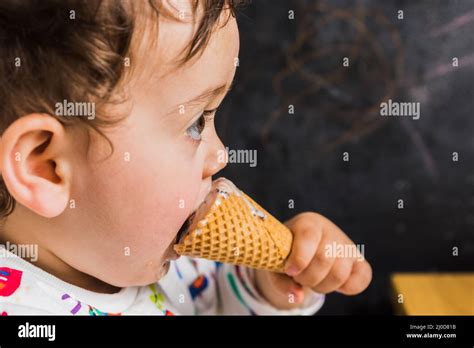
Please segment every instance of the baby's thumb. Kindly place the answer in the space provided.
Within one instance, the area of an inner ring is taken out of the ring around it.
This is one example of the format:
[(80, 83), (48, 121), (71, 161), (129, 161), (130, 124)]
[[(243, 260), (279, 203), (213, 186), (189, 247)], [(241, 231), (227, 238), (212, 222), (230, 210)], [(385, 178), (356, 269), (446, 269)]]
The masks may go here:
[(304, 290), (302, 286), (294, 281), (292, 278), (285, 274), (275, 273), (271, 273), (271, 282), (275, 289), (279, 294), (281, 298), (286, 300), (290, 304), (302, 304), (304, 300)]

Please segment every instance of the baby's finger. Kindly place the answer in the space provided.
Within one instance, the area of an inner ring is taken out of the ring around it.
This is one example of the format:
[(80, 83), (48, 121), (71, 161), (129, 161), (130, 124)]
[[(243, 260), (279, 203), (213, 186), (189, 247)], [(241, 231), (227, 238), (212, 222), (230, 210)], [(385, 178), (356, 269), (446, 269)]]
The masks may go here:
[(270, 295), (275, 297), (268, 300), (278, 303), (282, 303), (286, 308), (290, 308), (296, 305), (303, 303), (304, 299), (304, 290), (301, 285), (294, 282), (292, 278), (284, 274), (274, 273), (269, 273), (269, 277), (268, 281), (271, 283), (272, 287), (275, 291)]
[(370, 283), (372, 279), (372, 268), (368, 262), (364, 260), (365, 261), (359, 262), (354, 262), (351, 274), (347, 281), (336, 291), (346, 295), (355, 295), (360, 293), (366, 289)]
[(321, 226), (309, 223), (302, 220), (294, 219), (296, 220), (290, 220), (287, 224), (294, 234), (294, 238), (291, 251), (285, 266), (285, 272), (289, 275), (293, 277), (299, 274), (309, 265), (315, 254), (322, 236)]
[(331, 257), (326, 255), (326, 251), (324, 247), (321, 247), (326, 243), (322, 243), (308, 267), (304, 271), (297, 275), (294, 279), (298, 283), (311, 288), (315, 287), (318, 284), (327, 276), (336, 260), (335, 257)]
[(346, 258), (338, 258), (334, 263), (330, 271), (324, 279), (320, 283), (313, 287), (313, 290), (319, 293), (328, 293), (333, 291), (337, 289), (343, 285), (348, 279), (350, 277), (353, 266), (354, 261), (350, 259)]

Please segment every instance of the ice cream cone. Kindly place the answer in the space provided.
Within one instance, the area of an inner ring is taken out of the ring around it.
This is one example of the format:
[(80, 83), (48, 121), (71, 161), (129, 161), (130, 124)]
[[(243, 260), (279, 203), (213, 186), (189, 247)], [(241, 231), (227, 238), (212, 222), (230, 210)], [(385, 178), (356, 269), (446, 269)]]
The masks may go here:
[(214, 182), (210, 193), (189, 222), (189, 226), (187, 230), (182, 236), (178, 236), (178, 242), (174, 247), (175, 251), (180, 255), (200, 258), (278, 272), (283, 272), (285, 262), (291, 250), (293, 236), (291, 231), (244, 193), (238, 189), (228, 179), (220, 178)]

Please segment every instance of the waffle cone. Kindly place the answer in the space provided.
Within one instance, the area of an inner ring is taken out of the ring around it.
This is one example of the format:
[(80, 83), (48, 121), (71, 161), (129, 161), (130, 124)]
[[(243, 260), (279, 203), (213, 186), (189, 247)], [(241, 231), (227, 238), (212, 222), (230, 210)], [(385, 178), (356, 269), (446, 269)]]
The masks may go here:
[(221, 177), (215, 186), (221, 186), (212, 191), (206, 203), (208, 207), (202, 207), (208, 211), (196, 214), (190, 228), (174, 247), (175, 251), (180, 255), (200, 258), (278, 272), (283, 272), (285, 262), (291, 250), (293, 236), (291, 231), (244, 193), (239, 190), (230, 182)]

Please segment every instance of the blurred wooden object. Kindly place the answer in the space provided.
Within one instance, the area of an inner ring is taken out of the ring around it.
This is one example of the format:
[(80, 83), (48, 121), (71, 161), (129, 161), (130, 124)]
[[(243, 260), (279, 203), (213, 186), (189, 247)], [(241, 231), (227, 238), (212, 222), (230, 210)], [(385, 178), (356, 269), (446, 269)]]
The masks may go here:
[(396, 273), (391, 276), (392, 295), (396, 314), (403, 315), (474, 315), (474, 273)]

